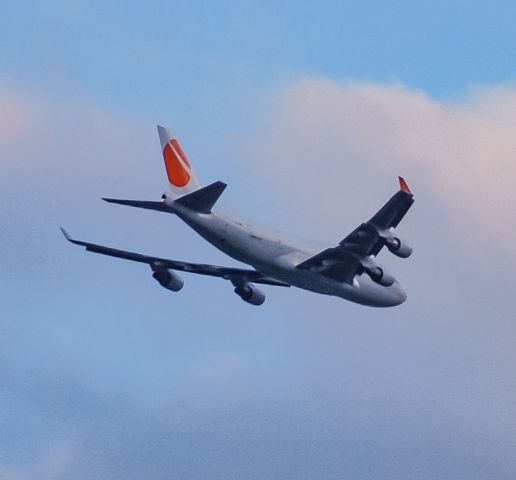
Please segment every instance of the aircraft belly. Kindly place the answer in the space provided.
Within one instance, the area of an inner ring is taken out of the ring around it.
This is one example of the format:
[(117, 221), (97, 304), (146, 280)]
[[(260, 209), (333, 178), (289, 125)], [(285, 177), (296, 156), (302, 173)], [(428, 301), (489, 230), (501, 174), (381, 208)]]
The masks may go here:
[(377, 284), (365, 276), (357, 277), (352, 284), (340, 282), (316, 272), (296, 269), (294, 265), (290, 268), (283, 266), (272, 265), (258, 265), (255, 267), (265, 274), (290, 284), (295, 287), (315, 292), (316, 293), (340, 297), (359, 304), (377, 307), (388, 307), (398, 305), (406, 300), (406, 294), (397, 281), (391, 287), (385, 287)]
[(247, 231), (221, 218), (210, 216), (202, 221), (186, 222), (204, 238), (218, 249), (235, 259), (251, 265), (262, 273), (300, 288), (323, 294), (343, 297), (352, 296), (352, 286), (334, 280), (314, 272), (298, 270), (294, 266), (311, 254), (295, 251), (291, 248), (276, 241), (254, 236)]
[(237, 260), (254, 266), (256, 264), (284, 254), (291, 250), (277, 242), (256, 236), (240, 226), (235, 224), (231, 221), (212, 214), (207, 215), (197, 213), (185, 212), (186, 214), (181, 215), (182, 211), (177, 214), (193, 229), (206, 240), (224, 253)]
[(278, 264), (267, 262), (255, 266), (258, 270), (266, 275), (271, 276), (281, 281), (283, 281), (295, 287), (327, 295), (342, 296), (349, 286), (314, 272), (296, 269), (294, 265), (289, 267), (276, 265)]
[(235, 259), (252, 266), (257, 270), (264, 274), (299, 288), (322, 294), (337, 296), (360, 304), (379, 307), (384, 307), (398, 305), (406, 299), (406, 295), (398, 282), (389, 287), (384, 287), (373, 282), (366, 276), (357, 277), (352, 284), (341, 282), (317, 272), (299, 269), (295, 266), (313, 254), (297, 250), (283, 243), (278, 239), (260, 237), (251, 230), (233, 222), (229, 219), (212, 214), (203, 214), (196, 212), (179, 210), (175, 212), (192, 228), (207, 241), (223, 252)]

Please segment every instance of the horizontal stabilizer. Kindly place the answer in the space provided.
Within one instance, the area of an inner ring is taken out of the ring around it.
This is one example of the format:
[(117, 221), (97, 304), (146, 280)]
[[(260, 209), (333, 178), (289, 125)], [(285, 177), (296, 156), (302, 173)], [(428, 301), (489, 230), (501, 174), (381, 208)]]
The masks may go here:
[(102, 198), (105, 202), (111, 203), (134, 207), (146, 209), (159, 211), (163, 212), (172, 213), (169, 207), (162, 201), (148, 201), (128, 200), (108, 198)]
[(211, 210), (221, 195), (227, 185), (220, 181), (214, 183), (183, 196), (174, 201), (174, 203), (182, 205), (188, 208), (201, 213), (211, 213)]

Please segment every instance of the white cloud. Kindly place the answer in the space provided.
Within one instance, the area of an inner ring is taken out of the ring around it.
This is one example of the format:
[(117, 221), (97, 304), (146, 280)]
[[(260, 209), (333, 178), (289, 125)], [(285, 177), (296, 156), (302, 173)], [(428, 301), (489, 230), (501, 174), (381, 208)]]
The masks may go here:
[[(487, 247), (497, 236), (504, 247), (516, 246), (516, 209), (516, 88), (506, 87), (476, 88), (459, 100), (443, 101), (432, 98), (420, 90), (413, 90), (399, 84), (386, 85), (366, 82), (339, 83), (321, 78), (306, 78), (271, 98), (270, 105), (263, 118), (260, 134), (245, 142), (246, 158), (251, 158), (257, 171), (288, 196), (293, 196), (302, 210), (318, 218), (323, 225), (335, 223), (335, 214), (355, 218), (357, 200), (362, 204), (361, 212), (373, 212), (378, 206), (378, 196), (386, 197), (395, 190), (395, 175), (402, 174), (406, 176), (419, 201), (427, 201), (426, 195), (436, 200), (449, 225), (476, 247)], [(372, 196), (367, 190), (382, 192)], [(385, 182), (392, 177), (394, 183)]]

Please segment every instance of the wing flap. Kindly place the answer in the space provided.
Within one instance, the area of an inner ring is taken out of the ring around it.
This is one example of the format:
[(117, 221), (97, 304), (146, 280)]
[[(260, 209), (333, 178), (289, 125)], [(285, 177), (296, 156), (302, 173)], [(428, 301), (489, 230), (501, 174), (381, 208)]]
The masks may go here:
[(368, 222), (363, 223), (346, 237), (335, 247), (328, 248), (300, 263), (296, 268), (319, 271), (325, 275), (340, 281), (351, 283), (356, 275), (362, 273), (370, 261), (369, 256), (376, 256), (386, 244), (385, 232), (399, 224), (414, 202), (413, 195), (404, 179), (399, 177), (400, 188)]

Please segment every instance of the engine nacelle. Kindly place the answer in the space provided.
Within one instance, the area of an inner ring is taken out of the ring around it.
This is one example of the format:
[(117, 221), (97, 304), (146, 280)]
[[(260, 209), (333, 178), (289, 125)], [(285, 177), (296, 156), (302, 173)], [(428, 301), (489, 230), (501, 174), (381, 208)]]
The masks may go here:
[(366, 272), (374, 282), (386, 287), (392, 286), (396, 280), (393, 276), (386, 272), (379, 266), (368, 268), (365, 270)]
[(168, 269), (159, 269), (154, 271), (152, 275), (158, 282), (161, 286), (169, 290), (176, 292), (181, 290), (184, 286), (184, 282), (181, 277), (174, 272)]
[(245, 283), (240, 285), (236, 285), (234, 292), (247, 303), (258, 306), (263, 304), (266, 297), (263, 291), (262, 291), (257, 287), (253, 284), (249, 283)]
[(413, 251), (411, 247), (399, 238), (395, 237), (386, 237), (386, 245), (390, 252), (397, 256), (401, 258), (407, 258), (411, 255)]

